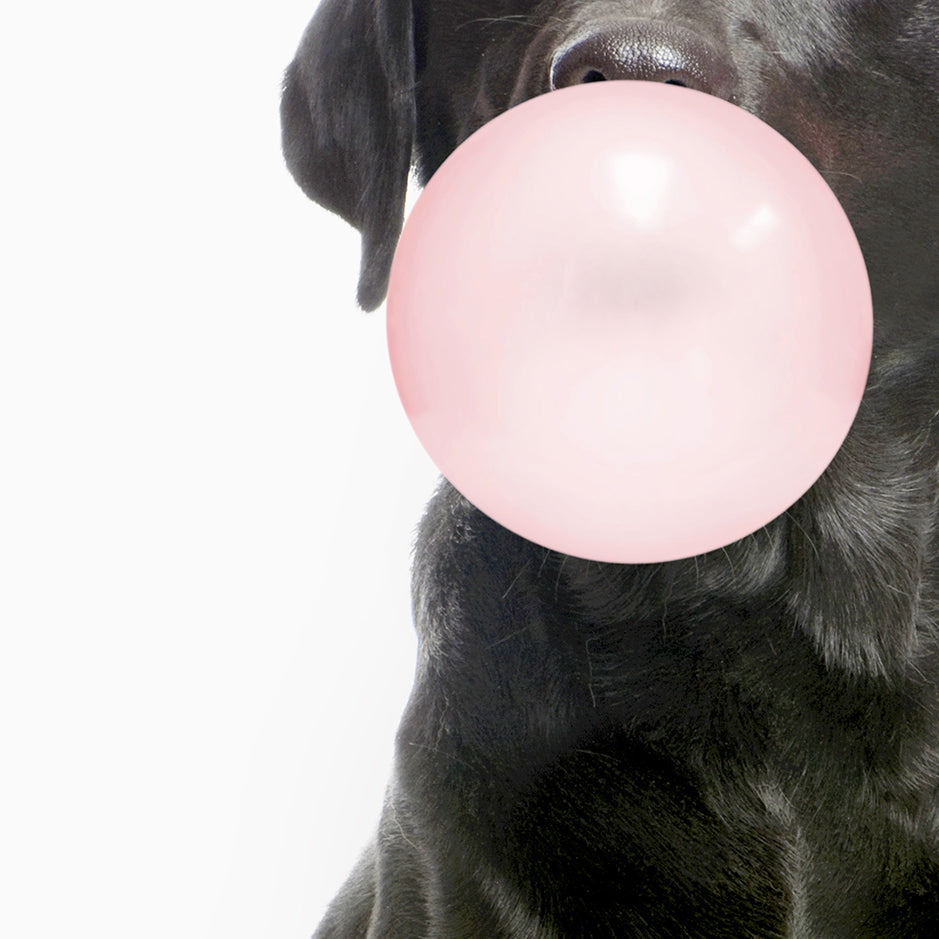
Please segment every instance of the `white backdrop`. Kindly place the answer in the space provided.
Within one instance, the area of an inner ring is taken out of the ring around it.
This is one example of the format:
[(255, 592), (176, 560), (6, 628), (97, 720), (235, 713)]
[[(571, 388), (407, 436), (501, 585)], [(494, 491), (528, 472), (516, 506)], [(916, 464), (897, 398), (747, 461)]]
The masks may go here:
[(376, 823), (398, 719), (410, 687), (414, 656), (407, 577), (411, 534), (436, 476), (402, 416), (386, 361), (383, 312), (365, 316), (353, 306), (359, 236), (306, 200), (284, 169), (279, 151), (278, 84), (316, 0), (258, 3), (54, 3), (8, 11), (0, 49), (4, 135), (0, 206), (0, 934), (11, 937), (301, 939), (309, 935)]

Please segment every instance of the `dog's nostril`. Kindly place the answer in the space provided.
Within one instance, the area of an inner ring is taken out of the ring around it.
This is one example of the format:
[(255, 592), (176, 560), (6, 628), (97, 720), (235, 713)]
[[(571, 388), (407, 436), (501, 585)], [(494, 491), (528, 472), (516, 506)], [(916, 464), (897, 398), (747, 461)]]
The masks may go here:
[(550, 67), (550, 85), (552, 90), (573, 85), (605, 80), (632, 79), (662, 82), (695, 89), (729, 99), (733, 98), (736, 73), (729, 61), (711, 44), (689, 29), (651, 20), (626, 19), (600, 24), (589, 35), (582, 35), (557, 51)]

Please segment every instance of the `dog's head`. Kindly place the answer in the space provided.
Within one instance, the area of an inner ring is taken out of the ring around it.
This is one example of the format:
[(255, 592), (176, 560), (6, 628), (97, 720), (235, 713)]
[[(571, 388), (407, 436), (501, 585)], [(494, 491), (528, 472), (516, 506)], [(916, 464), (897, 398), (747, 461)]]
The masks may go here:
[(939, 8), (929, 0), (726, 0), (722, 3), (663, 0), (322, 0), (287, 71), (282, 107), (284, 149), (291, 172), (308, 195), (358, 228), (362, 235), (362, 262), (358, 298), (366, 310), (381, 304), (402, 222), (409, 171), (413, 164), (423, 184), (460, 142), (489, 119), (521, 101), (573, 83), (618, 79), (645, 79), (685, 85), (723, 97), (754, 113), (785, 135), (816, 165), (841, 199), (859, 236), (871, 274), (879, 342), (900, 330), (905, 338), (936, 330), (932, 302), (939, 291), (936, 258), (939, 247)]
[[(282, 110), (285, 153), (293, 175), (311, 198), (344, 217), (362, 232), (363, 252), (358, 302), (368, 310), (382, 303), (402, 222), (410, 168), (424, 184), (458, 144), (484, 123), (517, 103), (568, 84), (612, 79), (642, 79), (684, 84), (727, 99), (774, 126), (810, 159), (834, 189), (853, 224), (868, 266), (874, 301), (874, 357), (868, 387), (852, 432), (824, 476), (794, 507), (759, 533), (704, 557), (667, 565), (665, 594), (750, 596), (766, 589), (812, 636), (827, 659), (855, 671), (881, 671), (909, 656), (927, 600), (922, 577), (937, 554), (935, 453), (939, 438), (939, 314), (939, 5), (933, 0), (322, 0), (286, 76)], [(577, 602), (597, 616), (624, 621), (638, 612), (626, 604), (657, 591), (634, 589), (644, 570), (563, 560), (569, 581), (581, 577)]]

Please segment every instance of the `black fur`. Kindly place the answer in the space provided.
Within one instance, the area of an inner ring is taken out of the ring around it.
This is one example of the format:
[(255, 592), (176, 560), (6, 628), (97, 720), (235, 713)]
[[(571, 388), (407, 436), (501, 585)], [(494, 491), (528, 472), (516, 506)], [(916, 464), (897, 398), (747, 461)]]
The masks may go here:
[(547, 91), (555, 55), (597, 26), (694, 32), (721, 61), (720, 93), (779, 129), (812, 160), (836, 191), (854, 225), (868, 265), (875, 302), (875, 348), (869, 384), (854, 427), (834, 462), (807, 495), (767, 527), (721, 551), (674, 563), (617, 567), (561, 556), (513, 536), (443, 483), (421, 523), (412, 593), (420, 650), (415, 686), (398, 734), (396, 767), (378, 836), (319, 927), (319, 939), (545, 939), (659, 937), (879, 939), (939, 937), (939, 99), (939, 4), (924, 0), (323, 0), (287, 74), (283, 106), (285, 155), (304, 191), (363, 230), (361, 304), (374, 308), (384, 296), (412, 160), (424, 182), (463, 138), (506, 107)]

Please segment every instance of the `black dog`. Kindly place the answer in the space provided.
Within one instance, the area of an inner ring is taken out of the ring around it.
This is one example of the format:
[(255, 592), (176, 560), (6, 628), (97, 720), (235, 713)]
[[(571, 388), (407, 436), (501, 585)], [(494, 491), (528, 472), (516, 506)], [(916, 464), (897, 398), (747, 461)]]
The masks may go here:
[(316, 936), (332, 939), (572, 939), (576, 937), (818, 937), (844, 939), (939, 936), (939, 99), (939, 3), (925, 0), (323, 0), (287, 73), (283, 106), (285, 154), (305, 193), (360, 228), (364, 240), (359, 302), (370, 309), (383, 298), (412, 160), (424, 182), (462, 139), (513, 104), (577, 81), (637, 78), (676, 82), (725, 97), (776, 127), (811, 159), (837, 193), (857, 232), (869, 268), (875, 304), (875, 350), (868, 388), (850, 437), (821, 479), (796, 505), (763, 529), (723, 550), (675, 563), (632, 566), (600, 565), (548, 552), (505, 531), (444, 483), (427, 509), (416, 551), (413, 595), (420, 650), (415, 686), (397, 738), (397, 763), (378, 837), (329, 911)]

